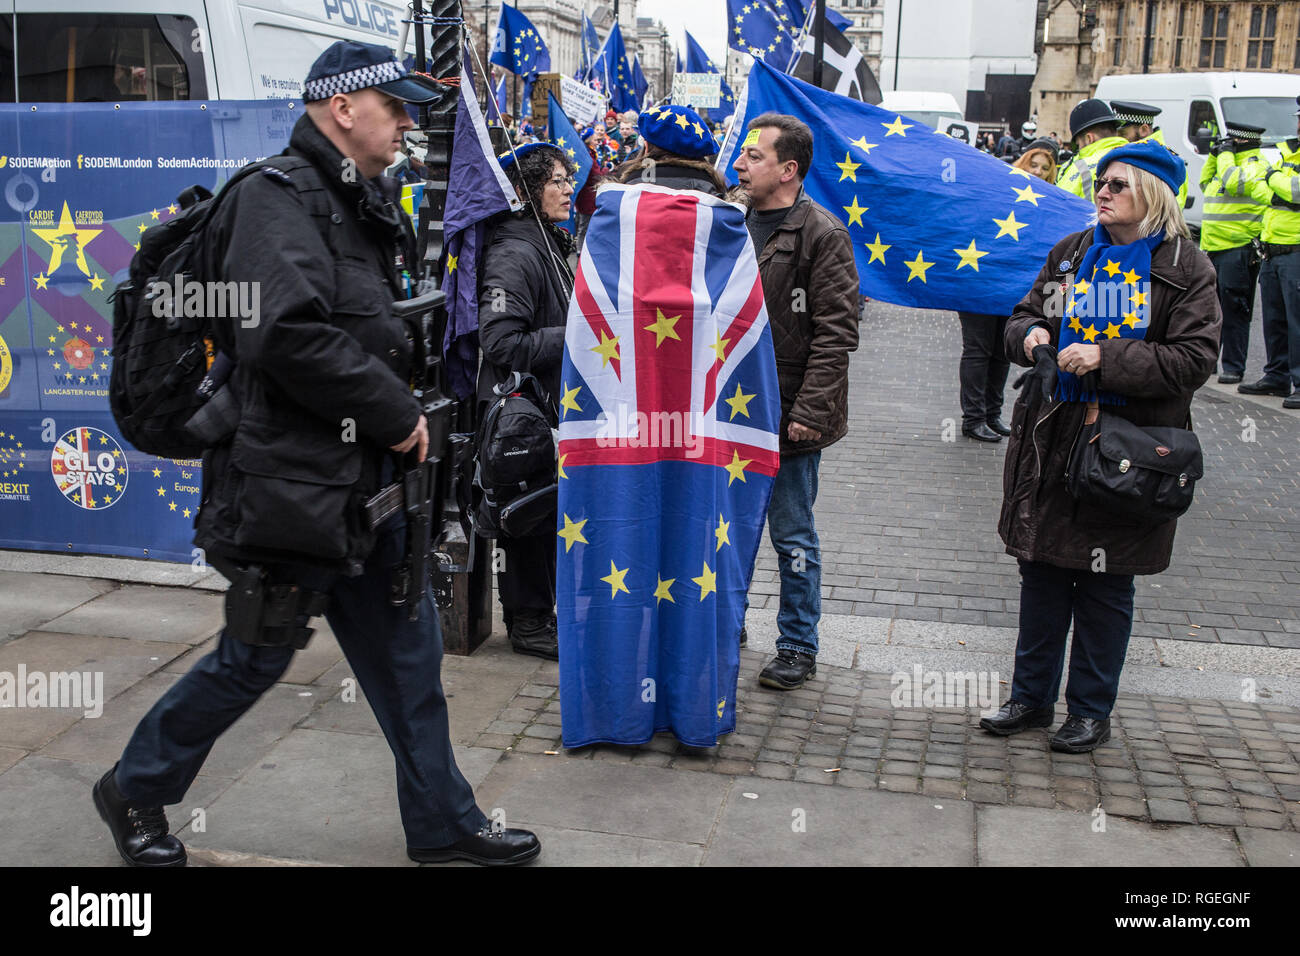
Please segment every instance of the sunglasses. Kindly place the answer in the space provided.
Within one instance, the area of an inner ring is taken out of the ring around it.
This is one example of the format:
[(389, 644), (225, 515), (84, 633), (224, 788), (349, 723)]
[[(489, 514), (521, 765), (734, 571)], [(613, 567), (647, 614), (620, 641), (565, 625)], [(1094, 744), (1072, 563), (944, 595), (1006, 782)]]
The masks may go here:
[(1125, 180), (1116, 178), (1100, 179), (1095, 181), (1095, 192), (1098, 193), (1105, 189), (1109, 189), (1113, 196), (1117, 196), (1130, 186), (1129, 182)]

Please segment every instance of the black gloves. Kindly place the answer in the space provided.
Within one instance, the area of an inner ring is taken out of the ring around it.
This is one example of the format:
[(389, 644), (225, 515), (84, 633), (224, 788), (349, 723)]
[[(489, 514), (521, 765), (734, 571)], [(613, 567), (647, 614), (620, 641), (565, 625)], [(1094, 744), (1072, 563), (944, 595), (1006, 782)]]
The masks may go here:
[(1019, 376), (1013, 387), (1018, 390), (1030, 379), (1036, 379), (1040, 387), (1042, 400), (1047, 402), (1055, 392), (1058, 374), (1057, 349), (1049, 344), (1041, 344), (1032, 349), (1032, 356), (1035, 364), (1033, 368)]

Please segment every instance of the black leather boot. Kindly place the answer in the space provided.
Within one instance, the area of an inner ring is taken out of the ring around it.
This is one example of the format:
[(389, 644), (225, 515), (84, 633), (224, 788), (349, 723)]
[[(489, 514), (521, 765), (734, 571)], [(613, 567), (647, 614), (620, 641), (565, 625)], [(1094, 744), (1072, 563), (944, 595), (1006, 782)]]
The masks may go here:
[(1051, 739), (1050, 746), (1053, 751), (1069, 753), (1081, 753), (1090, 752), (1110, 739), (1110, 719), (1099, 720), (1069, 714), (1062, 726)]
[(1015, 700), (1008, 700), (995, 715), (981, 719), (978, 726), (994, 735), (1009, 736), (1029, 729), (1050, 726), (1054, 717), (1054, 708), (1050, 706), (1034, 709), (1026, 706)]
[(989, 418), (986, 423), (989, 429), (998, 434), (1005, 437), (1010, 436), (1011, 432), (1010, 428), (998, 417)]
[(495, 829), (485, 826), (475, 834), (469, 835), (446, 847), (432, 849), (407, 847), (408, 857), (414, 861), (424, 863), (437, 863), (463, 859), (483, 866), (505, 866), (525, 863), (540, 855), (540, 842), (533, 832), (520, 829)]
[(760, 685), (774, 689), (791, 690), (802, 686), (809, 677), (817, 675), (815, 657), (785, 648), (778, 648), (776, 657), (761, 671), (759, 678)]
[(92, 794), (96, 808), (112, 833), (117, 850), (127, 865), (144, 867), (169, 867), (186, 865), (187, 859), (185, 848), (178, 838), (169, 834), (169, 826), (162, 807), (139, 807), (129, 804), (118, 789), (115, 779), (116, 765), (93, 786)]
[(507, 626), (509, 639), (515, 653), (541, 657), (550, 660), (558, 660), (558, 639), (555, 618), (549, 610), (521, 609), (513, 612), (510, 622)]

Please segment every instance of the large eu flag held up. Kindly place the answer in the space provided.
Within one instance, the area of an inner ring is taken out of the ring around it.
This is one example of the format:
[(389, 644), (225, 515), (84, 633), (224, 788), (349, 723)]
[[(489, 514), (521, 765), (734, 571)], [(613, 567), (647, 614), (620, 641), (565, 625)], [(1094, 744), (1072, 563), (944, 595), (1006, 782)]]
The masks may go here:
[(667, 730), (691, 746), (711, 746), (735, 728), (735, 703), (744, 605), (779, 457), (780, 405), (773, 346), (755, 255), (740, 208), (705, 194), (650, 185), (625, 185), (602, 188), (587, 234), (568, 316), (561, 395), (557, 592), (563, 742), (567, 748), (597, 743), (640, 744)]
[(803, 185), (808, 195), (841, 219), (849, 229), (863, 295), (904, 306), (1007, 315), (1029, 289), (1054, 243), (1087, 225), (1093, 206), (1061, 189), (918, 122), (878, 107), (822, 90), (754, 61), (733, 129), (719, 156), (718, 169), (734, 183), (737, 175), (731, 167), (742, 146), (748, 121), (767, 111), (793, 115), (810, 126), (814, 139), (813, 162)]

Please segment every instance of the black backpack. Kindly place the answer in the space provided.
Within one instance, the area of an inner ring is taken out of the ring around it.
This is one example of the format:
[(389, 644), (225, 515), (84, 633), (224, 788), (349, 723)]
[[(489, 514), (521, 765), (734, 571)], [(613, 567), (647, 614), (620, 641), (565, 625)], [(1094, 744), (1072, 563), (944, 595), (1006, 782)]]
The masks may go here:
[[(184, 211), (180, 216), (147, 229), (141, 236), (139, 249), (130, 262), (128, 278), (117, 286), (110, 299), (113, 304), (113, 358), (109, 386), (110, 407), (123, 437), (140, 451), (166, 458), (196, 458), (215, 443), (213, 433), (197, 433), (185, 427), (221, 385), (208, 377), (218, 354), (217, 341), (232, 341), (233, 335), (216, 324), (231, 321), (206, 314), (207, 293), (198, 315), (185, 315), (186, 284), (216, 278), (203, 275), (205, 229), (216, 207), (239, 180), (259, 170), (288, 179), (303, 196), (316, 222), (331, 220), (328, 191), (307, 159), (282, 154), (242, 167), (215, 197), (201, 185), (188, 188), (177, 199)], [(224, 368), (223, 380), (233, 365), (229, 356), (217, 369)]]
[(495, 399), (487, 408), (478, 432), (475, 484), (482, 492), (478, 524), (480, 533), (489, 536), (499, 530), (513, 537), (527, 534), (549, 515), (554, 514), (557, 487), (555, 445), (552, 431), (558, 424), (540, 382), (530, 374), (516, 372), (494, 389)]

